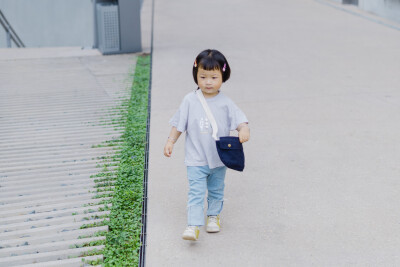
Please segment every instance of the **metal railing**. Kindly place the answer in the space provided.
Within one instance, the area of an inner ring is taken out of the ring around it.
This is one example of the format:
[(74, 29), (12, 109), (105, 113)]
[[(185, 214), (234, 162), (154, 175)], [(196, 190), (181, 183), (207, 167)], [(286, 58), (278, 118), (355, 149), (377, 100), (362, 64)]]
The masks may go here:
[(11, 41), (13, 41), (16, 45), (18, 47), (25, 47), (24, 43), (21, 40), (18, 36), (15, 31), (10, 24), (0, 9), (0, 23), (3, 27), (6, 32), (7, 45), (10, 49), (11, 45)]

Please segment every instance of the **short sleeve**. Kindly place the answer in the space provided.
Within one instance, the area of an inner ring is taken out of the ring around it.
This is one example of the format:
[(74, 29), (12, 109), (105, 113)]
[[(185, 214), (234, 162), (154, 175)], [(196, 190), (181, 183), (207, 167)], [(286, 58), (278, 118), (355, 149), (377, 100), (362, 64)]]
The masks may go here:
[(229, 115), (230, 129), (231, 131), (236, 130), (238, 126), (242, 123), (248, 123), (248, 120), (246, 116), (238, 106), (237, 107), (232, 101), (229, 107)]
[(188, 120), (189, 102), (185, 96), (179, 108), (172, 118), (171, 118), (169, 122), (171, 126), (176, 127), (178, 132), (185, 132), (187, 129)]

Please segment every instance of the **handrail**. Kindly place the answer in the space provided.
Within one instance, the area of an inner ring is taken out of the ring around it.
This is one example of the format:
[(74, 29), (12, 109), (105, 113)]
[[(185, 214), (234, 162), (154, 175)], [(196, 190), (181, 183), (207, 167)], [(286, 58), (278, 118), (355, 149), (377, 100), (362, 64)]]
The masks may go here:
[(17, 46), (18, 47), (25, 47), (24, 43), (21, 40), (18, 36), (15, 31), (9, 23), (5, 16), (4, 15), (0, 9), (0, 23), (3, 27), (6, 32), (7, 36), (7, 43), (8, 47), (11, 47), (11, 39)]

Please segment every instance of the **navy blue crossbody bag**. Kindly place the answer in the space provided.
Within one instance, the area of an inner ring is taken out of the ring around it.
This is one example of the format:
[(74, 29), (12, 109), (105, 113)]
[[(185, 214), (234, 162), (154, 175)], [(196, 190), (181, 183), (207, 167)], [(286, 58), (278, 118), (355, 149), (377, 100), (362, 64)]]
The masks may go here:
[(216, 122), (200, 89), (196, 90), (196, 94), (199, 99), (212, 126), (213, 132), (212, 136), (216, 141), (216, 145), (219, 156), (224, 165), (229, 168), (235, 170), (239, 171), (243, 171), (244, 167), (245, 159), (243, 150), (243, 146), (240, 142), (238, 137), (231, 136), (221, 137), (218, 139), (217, 135), (218, 129)]

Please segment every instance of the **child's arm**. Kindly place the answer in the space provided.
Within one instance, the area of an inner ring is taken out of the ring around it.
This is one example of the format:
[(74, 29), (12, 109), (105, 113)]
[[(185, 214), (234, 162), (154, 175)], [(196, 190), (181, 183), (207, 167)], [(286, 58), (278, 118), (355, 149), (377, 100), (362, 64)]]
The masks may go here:
[(177, 131), (177, 129), (176, 127), (172, 127), (171, 131), (168, 138), (167, 142), (164, 148), (164, 154), (166, 157), (170, 157), (172, 153), (173, 147), (176, 142), (180, 136), (181, 134), (181, 132)]
[(247, 123), (240, 123), (237, 129), (239, 137), (240, 142), (243, 143), (249, 141), (250, 137), (250, 130)]

